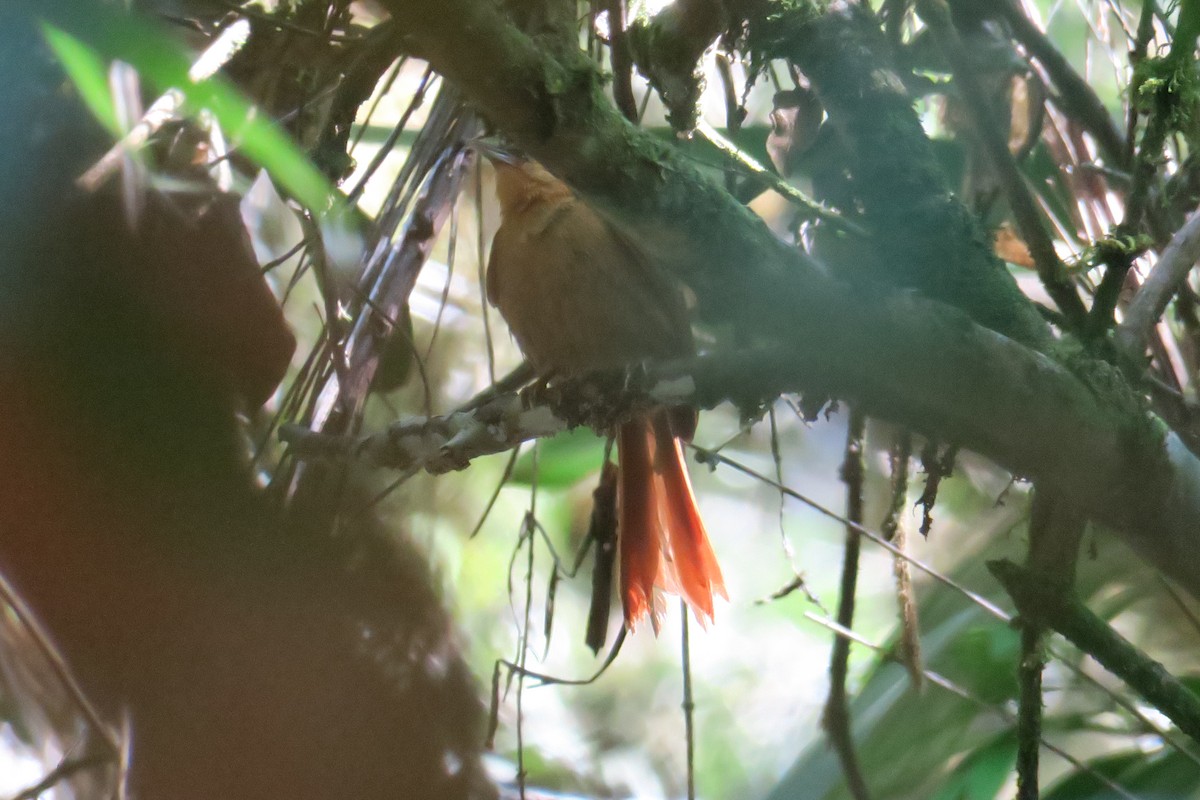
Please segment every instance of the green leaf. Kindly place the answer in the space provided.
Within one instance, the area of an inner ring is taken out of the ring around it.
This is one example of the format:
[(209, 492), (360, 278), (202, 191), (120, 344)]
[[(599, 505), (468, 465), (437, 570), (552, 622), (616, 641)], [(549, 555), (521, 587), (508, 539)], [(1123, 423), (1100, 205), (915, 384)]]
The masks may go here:
[(78, 91), (83, 102), (108, 132), (116, 138), (124, 135), (107, 81), (107, 69), (103, 59), (91, 48), (70, 34), (51, 24), (43, 23), (42, 28), (44, 37)]
[[(581, 427), (541, 442), (538, 450), (536, 482), (539, 487), (550, 488), (568, 488), (577, 484), (584, 478), (598, 470), (602, 462), (605, 444), (605, 440), (586, 428)], [(511, 482), (530, 486), (534, 480), (534, 462), (533, 451), (528, 451), (519, 458), (514, 468)]]
[(993, 800), (1004, 785), (1014, 766), (1017, 748), (1015, 732), (1010, 729), (971, 752), (954, 769), (932, 800)]

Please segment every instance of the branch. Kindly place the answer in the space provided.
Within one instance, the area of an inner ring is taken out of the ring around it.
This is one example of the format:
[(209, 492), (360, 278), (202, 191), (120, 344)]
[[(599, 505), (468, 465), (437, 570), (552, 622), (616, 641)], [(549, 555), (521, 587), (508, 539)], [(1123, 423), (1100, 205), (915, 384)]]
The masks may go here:
[(988, 567), (1013, 598), (1021, 615), (1033, 615), (1061, 634), (1074, 645), (1094, 658), (1110, 672), (1120, 678), (1155, 708), (1168, 717), (1183, 733), (1200, 743), (1200, 700), (1158, 663), (1146, 656), (1078, 601), (1057, 586), (1047, 584), (1034, 574), (1009, 561), (988, 561)]
[[(685, 404), (707, 409), (727, 400), (749, 410), (784, 392), (822, 392), (858, 403), (865, 413), (985, 454), (1006, 469), (1057, 490), (1070, 505), (1117, 532), (1140, 554), (1195, 595), (1200, 595), (1200, 557), (1194, 521), (1200, 518), (1200, 463), (1177, 438), (1131, 405), (1123, 407), (1052, 360), (972, 323), (960, 314), (910, 295), (901, 295), (869, 313), (847, 303), (825, 313), (807, 306), (796, 317), (821, 313), (826, 326), (786, 340), (789, 344), (749, 351), (731, 351), (680, 362), (653, 365), (641, 376), (612, 375), (586, 383), (592, 389), (586, 403), (568, 400), (566, 414), (576, 423), (612, 424), (613, 417), (597, 417), (594, 408), (629, 408), (639, 402)], [(314, 439), (328, 444), (302, 448), (295, 428), (286, 433), (302, 455), (351, 456), (403, 469), (423, 468), (427, 458), (435, 470), (460, 467), (472, 454), (456, 442), (486, 442), (481, 452), (497, 452), (518, 441), (564, 429), (568, 424), (548, 422), (549, 408), (523, 408), (514, 395), (498, 397), (493, 408), (474, 421), (443, 423), (440, 418), (396, 423), (401, 429), (358, 439)], [(607, 395), (594, 391), (597, 384), (616, 388)], [(833, 321), (845, 313), (851, 322)], [(445, 455), (441, 448), (456, 441)]]
[(554, 435), (568, 429), (568, 423), (546, 406), (527, 408), (517, 394), (504, 394), (470, 411), (460, 411), (441, 417), (408, 417), (390, 425), (384, 433), (360, 437), (351, 437), (314, 432), (298, 425), (282, 425), (279, 435), (281, 440), (289, 445), (296, 458), (306, 460), (350, 461), (412, 473), (423, 470), (436, 474), (463, 469), (475, 458), (511, 450), (525, 441)]
[(639, 70), (662, 96), (671, 126), (678, 131), (690, 131), (697, 121), (699, 98), (704, 86), (703, 72), (698, 62), (705, 51), (729, 25), (728, 13), (722, 0), (677, 0), (657, 14), (651, 21), (634, 24), (628, 32), (634, 58)]
[(1117, 346), (1127, 357), (1136, 358), (1141, 352), (1172, 297), (1184, 282), (1189, 272), (1200, 257), (1200, 210), (1196, 210), (1175, 234), (1126, 311), (1124, 320), (1116, 332)]

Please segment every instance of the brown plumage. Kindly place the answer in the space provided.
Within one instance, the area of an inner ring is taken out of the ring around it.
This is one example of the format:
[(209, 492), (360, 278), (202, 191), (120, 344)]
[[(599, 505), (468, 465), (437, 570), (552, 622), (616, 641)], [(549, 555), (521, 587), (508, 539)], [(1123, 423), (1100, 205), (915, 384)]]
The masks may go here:
[[(695, 351), (685, 303), (679, 286), (648, 261), (638, 246), (587, 206), (563, 183), (533, 161), (497, 162), (497, 191), (503, 219), (494, 239), (487, 275), (487, 298), (500, 310), (524, 353), (541, 375), (572, 375), (605, 368), (620, 368), (644, 359), (686, 357)], [(656, 631), (662, 607), (656, 600), (656, 589), (682, 595), (701, 622), (713, 619), (713, 593), (726, 596), (722, 576), (699, 516), (678, 437), (691, 435), (669, 410), (663, 407), (623, 423), (617, 433), (620, 473), (618, 488), (621, 593), (626, 623), (631, 627), (649, 612)]]

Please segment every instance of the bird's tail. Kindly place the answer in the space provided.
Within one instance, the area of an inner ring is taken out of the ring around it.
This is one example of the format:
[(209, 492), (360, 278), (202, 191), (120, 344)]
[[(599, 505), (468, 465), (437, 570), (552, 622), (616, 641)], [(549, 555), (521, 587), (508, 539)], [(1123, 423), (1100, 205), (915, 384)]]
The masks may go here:
[(702, 624), (714, 619), (713, 593), (727, 598), (722, 576), (697, 509), (680, 442), (673, 432), (667, 410), (659, 410), (622, 424), (618, 434), (620, 477), (618, 486), (621, 588), (625, 620), (630, 629), (648, 613), (656, 632), (663, 612), (662, 590), (682, 596)]

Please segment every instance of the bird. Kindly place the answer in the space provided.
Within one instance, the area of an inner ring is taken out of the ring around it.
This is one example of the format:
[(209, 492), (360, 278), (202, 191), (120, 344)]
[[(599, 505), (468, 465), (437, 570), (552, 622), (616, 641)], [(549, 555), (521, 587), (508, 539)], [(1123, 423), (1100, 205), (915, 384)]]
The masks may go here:
[[(492, 244), (486, 276), (486, 296), (504, 318), (524, 355), (542, 378), (579, 376), (593, 371), (626, 367), (647, 359), (675, 359), (696, 354), (683, 288), (650, 259), (637, 243), (604, 218), (539, 163), (501, 145), (489, 143), (479, 147), (494, 165), (501, 221)], [(616, 426), (615, 437), (618, 455), (618, 544), (621, 597), (625, 622), (630, 631), (647, 616), (657, 634), (665, 608), (665, 593), (681, 596), (702, 625), (714, 620), (714, 595), (728, 599), (721, 570), (698, 511), (681, 444), (693, 434), (697, 414), (691, 409), (660, 407), (636, 414)]]

